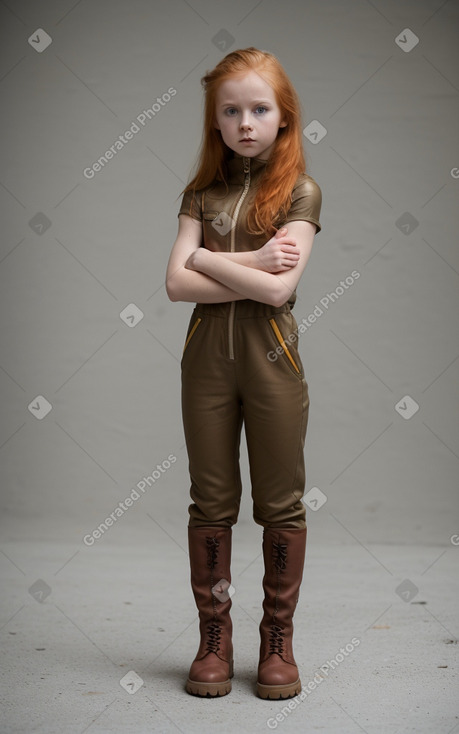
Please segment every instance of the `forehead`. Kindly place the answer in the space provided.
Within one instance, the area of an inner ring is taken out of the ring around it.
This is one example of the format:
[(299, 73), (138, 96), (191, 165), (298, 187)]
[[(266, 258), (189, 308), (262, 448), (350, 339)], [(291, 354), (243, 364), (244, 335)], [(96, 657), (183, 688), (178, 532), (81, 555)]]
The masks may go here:
[(275, 101), (275, 96), (272, 88), (260, 75), (253, 71), (251, 71), (244, 75), (232, 77), (222, 82), (217, 91), (217, 101), (221, 103), (240, 101), (249, 101), (252, 99), (263, 99)]

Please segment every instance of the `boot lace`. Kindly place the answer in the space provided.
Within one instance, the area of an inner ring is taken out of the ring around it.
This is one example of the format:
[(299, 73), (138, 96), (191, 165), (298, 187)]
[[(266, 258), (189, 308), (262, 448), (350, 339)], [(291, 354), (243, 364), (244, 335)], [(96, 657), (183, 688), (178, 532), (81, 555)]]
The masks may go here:
[(207, 635), (206, 648), (208, 652), (212, 652), (217, 653), (220, 647), (221, 633), (221, 626), (217, 621), (213, 621), (208, 625), (207, 630)]
[(286, 569), (287, 553), (287, 544), (274, 541), (273, 542), (274, 560), (274, 564), (278, 573), (282, 573)]
[(218, 551), (220, 542), (216, 537), (210, 538), (212, 537), (207, 537), (206, 539), (208, 555), (207, 566), (212, 570), (214, 569), (217, 562)]
[(270, 627), (269, 652), (272, 653), (277, 653), (282, 656), (284, 649), (284, 638), (285, 634), (283, 630), (284, 628), (277, 624), (273, 623)]
[[(207, 565), (210, 570), (210, 588), (212, 589), (215, 583), (214, 576), (214, 571), (217, 561), (220, 542), (216, 537), (206, 537), (207, 551)], [(217, 619), (216, 600), (213, 594), (211, 592), (214, 622), (217, 623)]]
[(280, 576), (286, 569), (287, 559), (287, 544), (273, 541), (273, 562), (276, 569), (278, 582), (275, 601), (275, 607), (272, 618), (272, 622), (270, 626), (269, 647), (269, 652), (282, 655), (284, 651), (284, 636), (285, 638), (284, 628), (278, 624), (276, 620), (278, 609), (279, 596), (281, 583)]

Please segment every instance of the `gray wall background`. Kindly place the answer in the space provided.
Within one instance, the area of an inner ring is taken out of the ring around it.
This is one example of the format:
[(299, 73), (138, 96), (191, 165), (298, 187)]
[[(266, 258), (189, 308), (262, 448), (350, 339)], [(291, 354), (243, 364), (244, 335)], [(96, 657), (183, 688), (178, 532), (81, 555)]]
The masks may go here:
[[(372, 732), (452, 732), (457, 629), (458, 475), (458, 180), (458, 0), (283, 0), (237, 1), (0, 0), (0, 91), (1, 96), (0, 195), (3, 229), (0, 247), (0, 575), (2, 579), (0, 614), (5, 732), (149, 731), (262, 731), (282, 706), (254, 698), (261, 597), (261, 528), (253, 523), (246, 451), (242, 440), (243, 504), (233, 535), (234, 616), (237, 668), (232, 695), (208, 704), (185, 694), (182, 686), (197, 643), (197, 618), (189, 583), (187, 536), (189, 480), (180, 411), (180, 358), (192, 304), (169, 302), (164, 287), (165, 267), (176, 235), (180, 195), (196, 159), (202, 127), (201, 76), (231, 50), (254, 45), (277, 54), (302, 98), (308, 171), (323, 189), (322, 227), (300, 285), (294, 313), (298, 321), (319, 314), (299, 342), (312, 400), (306, 444), (308, 542), (306, 572), (295, 620), (295, 646), (303, 685), (356, 634), (363, 644), (283, 726), (282, 731)], [(92, 179), (83, 175), (153, 103), (156, 111)], [(150, 474), (155, 481), (97, 539), (93, 532)], [(133, 700), (125, 683), (133, 671), (144, 682)], [(172, 88), (177, 92), (163, 106), (156, 102)]]
[[(154, 535), (166, 556), (175, 543), (185, 547), (189, 483), (180, 412), (180, 356), (192, 304), (169, 303), (164, 286), (166, 262), (176, 234), (179, 196), (197, 156), (202, 124), (200, 77), (230, 50), (254, 45), (278, 55), (300, 95), (306, 126), (318, 120), (327, 132), (318, 142), (304, 137), (309, 171), (323, 191), (322, 227), (297, 295), (296, 319), (307, 318), (354, 269), (361, 276), (328, 307), (300, 340), (312, 404), (306, 446), (307, 492), (318, 487), (328, 501), (307, 512), (311, 541), (335, 544), (437, 544), (454, 553), (450, 538), (458, 529), (458, 246), (458, 3), (453, 1), (297, 0), (221, 3), (207, 0), (38, 2), (0, 2), (2, 41), (0, 92), (3, 99), (0, 196), (3, 226), (0, 260), (0, 337), (2, 537), (4, 544), (22, 543), (24, 564), (32, 563), (35, 541), (66, 542), (71, 548), (61, 564), (84, 552), (90, 569), (92, 555), (82, 540), (170, 453), (178, 459), (97, 543), (149, 546)], [(91, 180), (83, 174), (171, 86), (177, 92)], [(255, 557), (261, 532), (252, 519), (246, 455), (243, 446), (244, 499), (237, 529), (238, 537), (253, 536)], [(132, 303), (144, 316), (131, 327), (120, 315)], [(406, 395), (420, 407), (410, 418)], [(44, 33), (52, 42), (40, 52)], [(45, 400), (53, 407), (42, 419)]]

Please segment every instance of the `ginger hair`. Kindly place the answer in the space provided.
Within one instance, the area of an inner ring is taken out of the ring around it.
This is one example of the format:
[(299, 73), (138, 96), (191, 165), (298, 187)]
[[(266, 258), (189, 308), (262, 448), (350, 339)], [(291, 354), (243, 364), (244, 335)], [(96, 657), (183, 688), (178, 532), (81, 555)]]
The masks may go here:
[(302, 140), (301, 107), (298, 96), (289, 78), (277, 58), (269, 52), (250, 47), (232, 52), (223, 58), (212, 71), (206, 73), (201, 80), (205, 95), (204, 108), (204, 125), (200, 150), (198, 156), (195, 175), (182, 192), (203, 189), (216, 180), (227, 182), (227, 161), (233, 156), (233, 152), (224, 142), (218, 129), (214, 126), (216, 107), (216, 96), (220, 84), (230, 77), (241, 76), (253, 70), (261, 76), (272, 88), (283, 119), (287, 122), (286, 127), (280, 127), (254, 200), (248, 212), (247, 225), (251, 234), (274, 233), (276, 220), (281, 222), (291, 205), (291, 193), (299, 174), (306, 171)]

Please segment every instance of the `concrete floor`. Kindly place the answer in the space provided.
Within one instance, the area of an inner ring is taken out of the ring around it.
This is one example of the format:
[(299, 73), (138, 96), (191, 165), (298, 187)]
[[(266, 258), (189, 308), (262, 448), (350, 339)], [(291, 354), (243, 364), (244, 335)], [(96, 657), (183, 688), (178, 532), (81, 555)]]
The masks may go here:
[(233, 607), (235, 670), (232, 693), (220, 699), (202, 700), (184, 692), (184, 683), (198, 644), (197, 616), (188, 580), (185, 527), (173, 537), (155, 524), (153, 533), (126, 519), (124, 525), (90, 546), (34, 540), (4, 542), (1, 557), (2, 578), (1, 627), (3, 698), (2, 733), (33, 732), (49, 734), (180, 732), (186, 734), (223, 732), (321, 732), (345, 734), (420, 733), (451, 734), (459, 730), (457, 636), (457, 552), (455, 537), (448, 547), (360, 543), (342, 535), (325, 544), (313, 523), (309, 524), (307, 561), (295, 623), (295, 651), (303, 685), (303, 699), (275, 703), (258, 699), (254, 693), (258, 647), (258, 625), (261, 614), (262, 557), (259, 552), (261, 528), (234, 527), (233, 580)]

